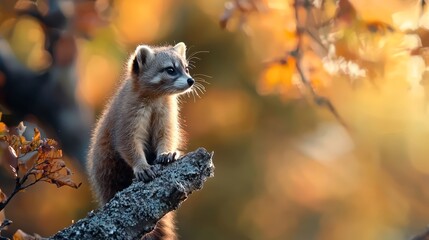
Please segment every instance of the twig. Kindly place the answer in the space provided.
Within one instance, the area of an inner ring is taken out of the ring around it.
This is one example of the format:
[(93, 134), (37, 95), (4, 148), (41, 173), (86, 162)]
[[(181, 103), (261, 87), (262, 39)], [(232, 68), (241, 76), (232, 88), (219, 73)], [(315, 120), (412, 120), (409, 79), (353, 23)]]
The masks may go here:
[(300, 26), (299, 9), (300, 6), (304, 6), (306, 9), (312, 5), (307, 4), (308, 0), (305, 0), (304, 5), (298, 2), (300, 0), (294, 0), (295, 19), (296, 23), (297, 45), (295, 50), (291, 54), (296, 60), (296, 68), (300, 77), (301, 82), (310, 94), (314, 102), (319, 106), (326, 108), (337, 120), (341, 124), (348, 129), (347, 125), (334, 106), (329, 99), (323, 96), (318, 95), (310, 82), (303, 71), (301, 64), (302, 56), (303, 34), (306, 33), (321, 46), (324, 47), (323, 43), (318, 40), (315, 36), (310, 33), (310, 31)]

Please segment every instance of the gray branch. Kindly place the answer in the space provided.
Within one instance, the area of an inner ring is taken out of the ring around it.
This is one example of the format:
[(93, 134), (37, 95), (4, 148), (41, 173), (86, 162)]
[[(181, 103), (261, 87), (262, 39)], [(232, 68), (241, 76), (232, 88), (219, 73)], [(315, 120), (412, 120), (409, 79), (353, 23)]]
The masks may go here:
[(169, 212), (177, 209), (180, 205), (193, 191), (201, 189), (204, 183), (208, 177), (212, 177), (214, 173), (214, 166), (212, 160), (212, 154), (208, 153), (204, 148), (200, 148), (185, 155), (178, 160), (166, 166), (156, 165), (155, 169), (159, 175), (153, 181), (146, 183), (134, 181), (132, 185), (120, 192), (116, 194), (114, 198), (103, 207), (98, 210), (90, 212), (86, 218), (80, 220), (71, 226), (57, 233), (48, 239), (138, 239), (143, 235), (151, 231), (159, 219)]

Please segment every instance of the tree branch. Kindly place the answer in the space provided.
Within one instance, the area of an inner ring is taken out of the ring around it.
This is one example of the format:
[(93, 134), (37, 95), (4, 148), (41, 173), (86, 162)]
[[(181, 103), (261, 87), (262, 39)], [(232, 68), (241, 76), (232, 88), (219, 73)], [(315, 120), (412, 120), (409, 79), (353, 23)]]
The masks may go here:
[(141, 236), (149, 232), (154, 228), (156, 223), (160, 219), (167, 213), (178, 208), (180, 205), (193, 191), (201, 189), (204, 183), (208, 177), (212, 177), (214, 173), (214, 166), (212, 162), (213, 153), (208, 153), (204, 148), (200, 148), (195, 151), (185, 155), (178, 160), (166, 166), (156, 165), (154, 167), (158, 175), (153, 181), (146, 183), (134, 181), (132, 185), (115, 195), (113, 199), (100, 209), (95, 211), (90, 212), (86, 218), (80, 220), (71, 226), (61, 231), (48, 239), (63, 239), (140, 239)]

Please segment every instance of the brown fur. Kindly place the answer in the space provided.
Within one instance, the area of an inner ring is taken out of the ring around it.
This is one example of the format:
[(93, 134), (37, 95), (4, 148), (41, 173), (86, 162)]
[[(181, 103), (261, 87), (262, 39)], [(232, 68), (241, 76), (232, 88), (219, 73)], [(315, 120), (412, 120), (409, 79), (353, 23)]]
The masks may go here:
[[(130, 185), (134, 176), (147, 170), (161, 154), (177, 151), (182, 140), (178, 116), (178, 108), (177, 95), (184, 92), (190, 88), (193, 82), (186, 69), (185, 45), (181, 43), (173, 47), (152, 48), (146, 46), (138, 47), (129, 62), (128, 77), (124, 80), (116, 93), (105, 109), (95, 128), (89, 150), (87, 166), (91, 184), (97, 199), (102, 206), (117, 193)], [(172, 240), (176, 239), (173, 217), (173, 213), (169, 213), (158, 222), (156, 228), (149, 234), (145, 235), (143, 239), (153, 239)], [(176, 67), (180, 64), (180, 78), (171, 76), (162, 70), (174, 63)], [(187, 80), (189, 86), (182, 82)]]

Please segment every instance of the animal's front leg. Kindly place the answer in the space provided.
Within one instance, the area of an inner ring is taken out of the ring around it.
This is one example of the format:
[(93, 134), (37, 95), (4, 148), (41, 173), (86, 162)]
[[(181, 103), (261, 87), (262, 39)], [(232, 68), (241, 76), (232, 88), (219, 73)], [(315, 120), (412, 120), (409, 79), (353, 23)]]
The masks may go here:
[[(179, 155), (177, 151), (176, 152), (177, 147), (175, 146), (174, 145), (177, 140), (175, 135), (164, 135), (168, 133), (164, 133), (162, 136), (158, 136), (159, 142), (158, 141), (157, 152), (157, 157), (155, 160), (155, 164), (168, 164), (174, 161), (176, 161)], [(172, 134), (171, 130), (169, 133)]]
[(173, 106), (169, 105), (171, 111), (163, 111), (158, 113), (159, 119), (158, 124), (154, 130), (155, 139), (157, 139), (156, 149), (157, 153), (157, 157), (154, 164), (166, 164), (170, 163), (174, 161), (178, 158), (179, 154), (177, 151), (178, 146), (178, 142), (180, 141), (179, 127), (178, 125), (177, 112)]
[(149, 165), (146, 158), (144, 154), (143, 147), (136, 141), (132, 144), (125, 145), (119, 148), (119, 152), (122, 158), (132, 167), (135, 177), (140, 181), (148, 182), (154, 179), (156, 175), (151, 165)]
[[(141, 112), (139, 119), (142, 123), (138, 124), (134, 124), (133, 128), (128, 128), (122, 129), (121, 127), (115, 135), (118, 136), (117, 147), (116, 147), (122, 159), (124, 159), (133, 170), (134, 174), (137, 179), (141, 181), (148, 182), (152, 180), (156, 177), (156, 174), (152, 167), (148, 162), (145, 155), (144, 150), (144, 146), (147, 141), (149, 137), (149, 133), (146, 128), (144, 123), (148, 123), (151, 115), (147, 112)], [(127, 142), (127, 144), (118, 144), (120, 143), (124, 143)], [(129, 125), (133, 126), (131, 122)]]

